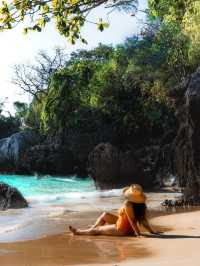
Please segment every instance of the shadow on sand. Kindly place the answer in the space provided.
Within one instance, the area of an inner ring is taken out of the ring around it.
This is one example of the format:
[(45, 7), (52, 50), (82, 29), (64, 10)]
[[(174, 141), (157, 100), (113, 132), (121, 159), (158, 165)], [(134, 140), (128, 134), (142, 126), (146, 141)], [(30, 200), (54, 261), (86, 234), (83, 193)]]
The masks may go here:
[(184, 235), (180, 235), (174, 234), (176, 235), (172, 235), (166, 234), (168, 235), (162, 234), (150, 235), (144, 234), (142, 235), (148, 238), (152, 238), (167, 239), (200, 239), (200, 236)]

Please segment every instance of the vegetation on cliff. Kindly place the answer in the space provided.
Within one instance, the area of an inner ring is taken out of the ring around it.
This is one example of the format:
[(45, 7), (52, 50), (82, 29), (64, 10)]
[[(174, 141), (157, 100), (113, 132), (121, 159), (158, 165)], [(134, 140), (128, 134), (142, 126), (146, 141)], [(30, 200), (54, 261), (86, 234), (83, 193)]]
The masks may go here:
[(21, 124), (20, 121), (19, 117), (15, 116), (12, 116), (10, 113), (6, 115), (3, 111), (4, 111), (4, 100), (0, 100), (0, 139), (5, 138), (9, 136), (14, 133), (18, 132)]
[[(117, 142), (130, 141), (135, 136), (147, 136), (156, 138), (161, 135), (172, 126), (174, 122), (173, 115), (173, 106), (167, 95), (169, 84), (176, 79), (176, 74), (165, 64), (164, 55), (160, 54), (162, 47), (155, 50), (154, 43), (155, 33), (150, 36), (147, 32), (147, 35), (141, 39), (136, 37), (130, 38), (123, 44), (116, 47), (102, 45), (90, 51), (82, 50), (72, 54), (70, 60), (66, 61), (66, 66), (51, 75), (49, 79), (49, 84), (45, 94), (38, 94), (39, 102), (35, 97), (25, 117), (26, 124), (33, 128), (37, 128), (45, 134), (57, 134), (64, 136), (71, 130), (90, 132), (99, 129), (104, 125), (111, 125), (112, 134)], [(165, 68), (170, 78), (166, 81), (166, 74), (162, 75)]]
[[(147, 10), (147, 25), (139, 37), (134, 36), (128, 39), (122, 44), (115, 47), (102, 45), (90, 51), (82, 50), (72, 54), (69, 60), (54, 68), (48, 69), (45, 84), (41, 81), (41, 87), (37, 82), (37, 89), (32, 102), (25, 115), (26, 124), (39, 130), (46, 134), (58, 134), (64, 136), (74, 130), (78, 131), (82, 130), (88, 132), (96, 130), (106, 124), (111, 125), (111, 133), (116, 143), (122, 143), (124, 139), (129, 142), (135, 135), (155, 137), (160, 136), (174, 125), (173, 103), (168, 96), (169, 89), (180, 82), (183, 77), (195, 70), (198, 64), (199, 47), (198, 42), (197, 18), (200, 7), (197, 1), (177, 1), (163, 0), (157, 1), (149, 0), (149, 10)], [(128, 10), (137, 8), (137, 1), (113, 1), (113, 5), (107, 1), (88, 2), (81, 5), (81, 1), (69, 1), (68, 5), (59, 6), (61, 12), (69, 11), (67, 19), (73, 15), (81, 15), (75, 20), (78, 24), (87, 7), (91, 10), (97, 6), (104, 4)], [(25, 11), (24, 16), (28, 16), (31, 10), (35, 10), (37, 15), (37, 7), (30, 3), (22, 5), (22, 1), (17, 1), (13, 5), (20, 13)], [(45, 14), (55, 15), (53, 8), (57, 8), (58, 2), (53, 3)], [(16, 67), (15, 78), (20, 83), (19, 71)], [(75, 28), (68, 28), (69, 34), (74, 34)], [(9, 22), (8, 18), (2, 22), (5, 28)], [(41, 9), (47, 8), (48, 2)], [(7, 12), (11, 15), (8, 10), (11, 6), (7, 6)], [(10, 22), (12, 27), (14, 20)], [(45, 66), (49, 66), (48, 61)], [(21, 86), (23, 80), (21, 76)], [(4, 6), (5, 15), (6, 10)]]

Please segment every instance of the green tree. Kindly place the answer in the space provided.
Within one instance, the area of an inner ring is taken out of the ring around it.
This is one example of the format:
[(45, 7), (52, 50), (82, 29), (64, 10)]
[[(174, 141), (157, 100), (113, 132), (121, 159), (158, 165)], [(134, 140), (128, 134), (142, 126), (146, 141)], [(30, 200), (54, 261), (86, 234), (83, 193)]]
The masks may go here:
[(158, 17), (163, 21), (174, 21), (176, 20), (181, 21), (187, 9), (190, 7), (191, 3), (195, 2), (197, 1), (183, 0), (148, 0), (149, 7), (151, 12), (150, 11), (151, 15), (155, 18), (159, 18)]
[(16, 113), (16, 117), (21, 118), (19, 119), (23, 119), (26, 115), (28, 111), (28, 104), (23, 102), (16, 101), (15, 103), (14, 101), (14, 106)]
[[(167, 91), (170, 85), (175, 78), (173, 68), (168, 61), (171, 57), (170, 53), (174, 36), (171, 32), (167, 34), (168, 28), (163, 29), (161, 35), (161, 30), (157, 29), (152, 32), (146, 30), (142, 38), (136, 37), (129, 38), (125, 43), (117, 46), (116, 48), (100, 44), (99, 46), (91, 50), (81, 50), (72, 53), (70, 58), (66, 62), (63, 67), (50, 76), (47, 85), (46, 94), (39, 94), (40, 102), (35, 97), (31, 104), (26, 119), (26, 124), (39, 129), (48, 134), (48, 132), (61, 134), (65, 131), (72, 129), (84, 128), (89, 131), (82, 121), (90, 121), (91, 127), (97, 127), (91, 122), (98, 112), (99, 124), (109, 122), (118, 139), (126, 139), (127, 135), (131, 139), (136, 134), (154, 134), (157, 130), (160, 134), (166, 130), (173, 119), (173, 111), (168, 102)], [(90, 116), (86, 119), (85, 115)]]
[[(91, 11), (97, 7), (102, 6), (112, 11), (115, 9), (122, 10), (128, 12), (132, 12), (136, 10), (137, 4), (137, 0), (77, 0), (48, 0), (44, 1), (22, 0), (5, 0), (1, 2), (0, 13), (0, 26), (1, 30), (14, 28), (19, 22), (23, 22), (28, 24), (28, 26), (24, 28), (24, 33), (26, 33), (30, 30), (40, 31), (44, 28), (46, 24), (52, 20), (55, 21), (56, 26), (59, 32), (63, 35), (69, 38), (69, 39), (73, 44), (78, 38), (83, 42), (87, 41), (82, 37), (81, 33), (81, 29), (83, 25), (87, 22), (87, 18)], [(97, 21), (91, 22), (96, 24), (98, 29), (102, 31), (109, 25), (100, 18), (97, 18)]]
[(41, 115), (43, 129), (53, 129), (61, 131), (68, 127), (69, 122), (74, 113), (78, 111), (81, 106), (87, 105), (90, 101), (91, 96), (91, 92), (89, 89), (89, 85), (90, 81), (96, 70), (100, 66), (101, 62), (92, 61), (87, 59), (83, 60), (81, 59), (74, 59), (69, 62), (66, 67), (58, 71), (51, 77), (48, 89), (48, 94), (46, 98), (45, 98), (43, 111)]
[[(172, 47), (172, 56), (179, 56), (185, 57), (184, 61), (187, 61), (187, 65), (189, 68), (189, 73), (195, 70), (199, 64), (200, 56), (200, 36), (199, 32), (200, 14), (200, 0), (196, 0), (192, 1), (188, 0), (149, 0), (149, 5), (151, 17), (152, 19), (157, 20), (159, 19), (165, 25), (169, 27), (173, 27), (177, 38), (174, 38), (174, 44)], [(184, 73), (187, 74), (187, 71)], [(177, 44), (179, 47), (178, 49)]]
[(37, 98), (33, 98), (33, 99), (28, 109), (24, 118), (24, 121), (25, 125), (35, 129), (36, 130), (40, 131), (41, 127), (41, 115), (43, 108), (45, 100), (47, 96), (48, 95), (44, 96), (43, 94), (40, 94), (39, 96), (38, 94), (39, 100)]
[(11, 115), (9, 112), (8, 115), (4, 115), (4, 108), (5, 100), (0, 100), (0, 139), (3, 138), (8, 137), (14, 133), (16, 133), (19, 129), (21, 125), (19, 118)]

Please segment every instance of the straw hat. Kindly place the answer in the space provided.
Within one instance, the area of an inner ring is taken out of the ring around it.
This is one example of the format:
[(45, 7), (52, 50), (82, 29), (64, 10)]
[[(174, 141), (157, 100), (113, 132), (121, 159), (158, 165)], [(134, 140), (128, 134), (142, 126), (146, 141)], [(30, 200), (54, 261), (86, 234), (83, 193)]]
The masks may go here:
[(129, 201), (133, 202), (134, 203), (145, 203), (146, 199), (146, 197), (141, 186), (137, 184), (133, 184), (128, 187), (125, 187), (123, 190), (123, 194), (125, 198)]

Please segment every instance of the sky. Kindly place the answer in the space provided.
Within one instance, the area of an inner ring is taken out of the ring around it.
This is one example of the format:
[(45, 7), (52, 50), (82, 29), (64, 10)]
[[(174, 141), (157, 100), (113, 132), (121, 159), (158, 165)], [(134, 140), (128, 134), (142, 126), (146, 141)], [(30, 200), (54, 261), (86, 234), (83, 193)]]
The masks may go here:
[[(87, 45), (78, 43), (76, 45), (72, 45), (63, 37), (57, 32), (53, 23), (49, 24), (41, 33), (33, 32), (26, 35), (22, 33), (23, 26), (22, 25), (10, 30), (4, 32), (0, 32), (0, 100), (6, 99), (5, 104), (5, 115), (7, 111), (14, 113), (13, 102), (17, 101), (26, 102), (30, 102), (31, 98), (26, 94), (25, 94), (18, 87), (11, 83), (13, 72), (13, 67), (15, 64), (26, 63), (30, 64), (34, 63), (34, 58), (40, 50), (44, 50), (51, 54), (54, 48), (58, 46), (64, 48), (66, 52), (70, 54), (73, 51), (79, 49), (89, 49), (96, 46), (100, 43), (107, 44), (111, 44), (115, 45), (124, 41), (128, 37), (135, 34), (139, 34), (140, 30), (143, 25), (140, 21), (144, 18), (142, 13), (138, 13), (136, 17), (120, 12), (113, 12), (108, 17), (104, 8), (97, 8), (91, 15), (89, 19), (95, 21), (99, 18), (103, 18), (103, 20), (109, 22), (109, 28), (102, 32), (96, 30), (96, 26), (92, 24), (85, 25), (82, 31), (83, 35), (87, 40), (88, 44)], [(146, 5), (146, 0), (140, 0), (140, 9), (145, 9)]]

